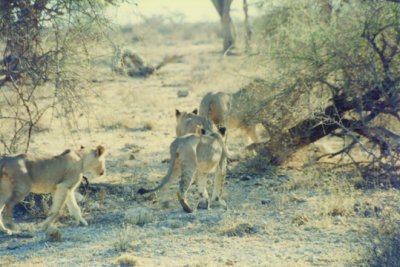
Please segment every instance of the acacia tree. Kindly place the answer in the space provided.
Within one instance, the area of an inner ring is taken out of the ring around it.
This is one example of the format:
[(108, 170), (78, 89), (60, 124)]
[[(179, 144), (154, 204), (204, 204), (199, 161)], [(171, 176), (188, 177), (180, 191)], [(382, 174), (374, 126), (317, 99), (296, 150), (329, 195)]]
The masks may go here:
[(234, 43), (235, 39), (234, 34), (235, 36), (235, 33), (232, 20), (230, 16), (230, 7), (232, 3), (233, 0), (212, 0), (213, 3), (220, 17), (221, 21), (223, 37), (224, 38), (223, 43), (223, 48), (224, 54)]
[[(81, 86), (84, 79), (81, 75), (90, 63), (90, 50), (88, 46), (94, 40), (98, 40), (101, 34), (101, 26), (105, 26), (107, 21), (102, 14), (104, 7), (114, 1), (78, 0), (0, 0), (0, 47), (3, 58), (0, 62), (0, 108), (0, 122), (2, 126), (0, 130), (0, 140), (6, 153), (16, 152), (20, 145), (24, 143), (26, 152), (29, 148), (32, 131), (39, 120), (50, 107), (59, 117), (71, 118), (80, 102)], [(39, 104), (36, 99), (40, 97), (50, 99), (44, 104)]]
[[(258, 145), (270, 158), (271, 162), (279, 163), (285, 160), (295, 150), (330, 134), (349, 138), (353, 140), (335, 154), (346, 153), (358, 146), (369, 154), (369, 164), (359, 165), (364, 174), (369, 174), (372, 170), (377, 171), (378, 176), (388, 178), (381, 180), (399, 186), (398, 164), (400, 159), (400, 68), (400, 5), (394, 1), (342, 1), (342, 6), (333, 8), (330, 18), (326, 20), (326, 12), (318, 1), (305, 1), (290, 2), (271, 9), (265, 18), (264, 40), (268, 45), (268, 60), (273, 60), (279, 71), (275, 79), (256, 81), (250, 86), (257, 95), (258, 105), (252, 105), (253, 114), (265, 127), (270, 133), (270, 141)], [(360, 139), (367, 139), (371, 145), (367, 147)]]

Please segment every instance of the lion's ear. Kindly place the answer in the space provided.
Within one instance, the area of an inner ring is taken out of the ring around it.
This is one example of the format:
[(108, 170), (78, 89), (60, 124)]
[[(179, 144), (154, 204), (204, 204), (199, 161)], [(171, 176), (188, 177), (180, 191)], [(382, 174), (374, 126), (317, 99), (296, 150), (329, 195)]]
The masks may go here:
[(178, 109), (175, 109), (175, 116), (178, 117), (181, 113)]
[(197, 115), (198, 113), (198, 109), (196, 107), (192, 112), (193, 114)]
[(98, 145), (96, 149), (96, 156), (98, 157), (102, 156), (105, 152), (105, 148), (101, 145)]

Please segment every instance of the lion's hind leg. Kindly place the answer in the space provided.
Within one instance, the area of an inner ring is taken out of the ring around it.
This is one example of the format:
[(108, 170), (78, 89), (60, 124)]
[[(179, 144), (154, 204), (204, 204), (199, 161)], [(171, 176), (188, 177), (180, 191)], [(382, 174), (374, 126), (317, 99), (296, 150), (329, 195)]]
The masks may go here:
[(171, 176), (168, 182), (160, 189), (159, 193), (160, 199), (160, 203), (162, 208), (169, 208), (170, 206), (170, 201), (169, 196), (170, 198), (169, 189), (169, 184), (176, 179), (176, 177), (181, 175), (180, 163), (179, 162), (179, 158), (177, 155), (176, 160), (176, 162), (173, 168), (173, 170), (171, 174)]
[(181, 205), (186, 212), (190, 213), (194, 211), (187, 202), (186, 199), (186, 195), (189, 188), (192, 183), (195, 176), (196, 168), (196, 162), (188, 161), (186, 162), (182, 160), (181, 171), (180, 191), (177, 194), (178, 199)]
[(81, 223), (86, 226), (88, 225), (87, 221), (83, 218), (81, 214), (81, 210), (76, 201), (75, 195), (75, 191), (73, 190), (71, 190), (68, 194), (66, 202), (68, 209), (70, 213), (75, 219), (77, 224)]
[(12, 230), (9, 229), (4, 226), (2, 219), (1, 214), (4, 208), (4, 203), (0, 208), (0, 230), (5, 233), (9, 235), (12, 235)]
[(213, 192), (211, 200), (212, 200), (212, 206), (221, 206), (225, 208), (226, 210), (227, 206), (226, 203), (222, 198), (226, 175), (226, 161), (222, 161), (224, 162), (220, 162), (220, 164), (217, 168), (215, 175), (214, 185)]
[[(14, 182), (9, 176), (3, 173), (1, 178), (0, 187), (1, 187), (0, 192), (1, 197), (0, 198), (0, 208), (3, 212), (4, 222), (7, 229), (14, 229), (14, 224), (12, 215), (13, 207), (18, 203), (23, 200), (25, 196), (29, 193), (30, 189), (30, 185), (22, 183), (19, 184)], [(15, 173), (12, 175), (20, 175), (21, 178), (25, 174)], [(3, 221), (2, 223), (4, 228)]]
[(207, 184), (207, 173), (200, 173), (197, 175), (198, 191), (199, 189), (200, 200), (197, 206), (197, 208), (202, 209), (209, 209), (209, 197), (206, 186)]
[(50, 214), (44, 222), (43, 223), (41, 228), (46, 229), (52, 224), (59, 214), (60, 210), (63, 206), (66, 200), (69, 189), (65, 185), (61, 184), (58, 184), (55, 191), (53, 195), (53, 200), (52, 198), (53, 203), (51, 207)]
[(11, 186), (12, 186), (11, 182), (8, 178), (8, 177), (3, 174), (1, 178), (0, 176), (0, 230), (9, 235), (13, 234), (12, 233), (12, 231), (10, 229), (6, 228), (4, 224), (3, 225), (2, 217), (1, 215), (7, 201), (11, 196)]

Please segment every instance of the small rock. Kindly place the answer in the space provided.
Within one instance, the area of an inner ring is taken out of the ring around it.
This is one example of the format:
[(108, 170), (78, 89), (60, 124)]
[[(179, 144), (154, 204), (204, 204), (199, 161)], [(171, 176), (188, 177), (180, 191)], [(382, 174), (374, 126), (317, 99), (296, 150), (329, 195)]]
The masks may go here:
[(248, 181), (252, 178), (249, 176), (243, 176), (239, 179), (242, 181)]
[(58, 228), (54, 226), (50, 226), (46, 231), (45, 237), (46, 235), (46, 240), (52, 242), (58, 242), (62, 241), (62, 236), (61, 232)]
[(16, 249), (22, 246), (22, 243), (17, 241), (13, 241), (15, 242), (9, 242), (7, 246), (7, 249), (12, 250)]
[(33, 238), (34, 236), (31, 232), (24, 230), (18, 233), (15, 233), (14, 235), (20, 238)]
[(178, 90), (177, 94), (179, 98), (186, 97), (188, 96), (189, 92), (186, 90)]

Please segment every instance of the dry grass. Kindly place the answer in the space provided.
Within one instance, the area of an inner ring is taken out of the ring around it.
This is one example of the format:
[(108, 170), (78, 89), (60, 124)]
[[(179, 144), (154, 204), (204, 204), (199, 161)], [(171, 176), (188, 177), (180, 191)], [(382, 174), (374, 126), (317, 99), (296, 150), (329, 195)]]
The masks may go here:
[(397, 266), (400, 261), (400, 215), (398, 207), (386, 207), (383, 211), (380, 217), (371, 227), (368, 233), (367, 232), (369, 243), (367, 243), (367, 248), (366, 257), (370, 266)]
[(135, 225), (143, 225), (146, 223), (152, 222), (154, 219), (153, 212), (150, 210), (143, 207), (139, 207), (135, 208), (132, 208), (126, 211), (125, 214), (125, 221), (130, 224)]
[(113, 247), (115, 251), (120, 252), (124, 252), (129, 251), (138, 246), (137, 234), (135, 230), (133, 229), (128, 225), (123, 225), (121, 230), (119, 231), (117, 239), (114, 242)]
[[(87, 142), (104, 142), (109, 152), (107, 167), (107, 179), (120, 184), (130, 184), (132, 189), (117, 194), (100, 190), (92, 199), (97, 202), (83, 204), (84, 217), (92, 217), (94, 228), (91, 223), (87, 228), (78, 227), (77, 232), (89, 229), (95, 235), (100, 232), (99, 223), (111, 232), (117, 228), (115, 236), (107, 234), (106, 240), (98, 238), (97, 244), (83, 243), (88, 246), (99, 246), (97, 253), (106, 255), (103, 260), (111, 254), (120, 266), (145, 265), (144, 258), (152, 265), (174, 264), (178, 266), (262, 265), (259, 259), (268, 256), (270, 266), (289, 265), (305, 266), (316, 265), (358, 266), (351, 261), (365, 256), (364, 251), (349, 250), (358, 242), (344, 238), (350, 236), (362, 239), (374, 231), (368, 226), (371, 222), (376, 226), (378, 242), (371, 247), (377, 256), (385, 257), (384, 248), (391, 248), (385, 237), (396, 237), (396, 224), (399, 220), (393, 211), (398, 199), (389, 206), (382, 203), (385, 195), (393, 200), (399, 194), (384, 192), (380, 196), (355, 186), (355, 182), (359, 177), (357, 173), (338, 168), (331, 168), (321, 165), (298, 169), (292, 168), (279, 168), (268, 166), (262, 158), (251, 158), (245, 166), (249, 180), (237, 182), (234, 171), (228, 175), (225, 192), (230, 211), (218, 210), (203, 211), (191, 217), (182, 214), (174, 193), (171, 197), (176, 205), (169, 209), (160, 209), (153, 199), (138, 198), (135, 193), (139, 187), (153, 185), (165, 175), (168, 165), (160, 162), (169, 157), (168, 147), (175, 135), (174, 108), (192, 110), (206, 92), (218, 90), (233, 92), (253, 78), (252, 69), (243, 69), (243, 61), (247, 60), (245, 56), (223, 57), (218, 55), (219, 43), (211, 45), (192, 45), (188, 38), (201, 38), (187, 32), (183, 34), (186, 43), (179, 42), (170, 35), (168, 39), (149, 36), (158, 26), (140, 29), (122, 37), (130, 41), (134, 35), (151, 40), (146, 43), (140, 42), (134, 45), (137, 51), (151, 62), (158, 62), (167, 54), (183, 54), (183, 63), (167, 65), (162, 72), (142, 80), (116, 76), (115, 80), (97, 84), (100, 98), (92, 102), (93, 113), (98, 114), (90, 119), (90, 132), (78, 133), (77, 140)], [(36, 147), (50, 142), (49, 151), (59, 146), (59, 132), (51, 128), (53, 139), (43, 132), (38, 133)], [(112, 221), (104, 225), (95, 215), (112, 216), (114, 211), (124, 217), (122, 227)], [(146, 206), (154, 213), (152, 217), (143, 214), (128, 216), (129, 207)], [(229, 143), (234, 153), (242, 154), (242, 142), (231, 135)], [(23, 262), (27, 256), (7, 256), (0, 258), (0, 266), (16, 261)], [(189, 94), (187, 98), (176, 98), (176, 91), (188, 86)], [(378, 214), (384, 207), (388, 208), (385, 212), (386, 220), (379, 223)], [(31, 258), (27, 263), (45, 263), (45, 257)], [(83, 250), (77, 257), (93, 258)], [(269, 66), (264, 66), (256, 72), (268, 72)], [(164, 221), (156, 221), (154, 216), (166, 217)], [(53, 259), (58, 259), (55, 253), (47, 256)], [(59, 245), (66, 250), (65, 245), (70, 242), (63, 242)], [(42, 128), (56, 125), (43, 123)], [(263, 181), (252, 176), (263, 175)], [(128, 160), (134, 152), (135, 159)], [(147, 259), (148, 255), (154, 255), (153, 259)], [(174, 88), (171, 84), (183, 85)], [(70, 239), (79, 241), (79, 236)], [(137, 225), (147, 224), (142, 228)]]
[(303, 225), (309, 221), (309, 218), (306, 216), (302, 215), (298, 215), (296, 216), (292, 219), (292, 223), (298, 226)]
[(118, 264), (122, 267), (138, 266), (140, 263), (140, 262), (137, 257), (127, 254), (123, 254), (125, 255), (121, 255), (117, 260), (117, 264)]
[(254, 225), (253, 224), (245, 223), (236, 223), (231, 226), (221, 230), (222, 235), (227, 235), (225, 236), (231, 237), (235, 236), (242, 237), (246, 235), (253, 234), (257, 233), (258, 231)]
[(149, 130), (154, 130), (154, 123), (152, 122), (145, 122), (143, 126), (144, 129)]

